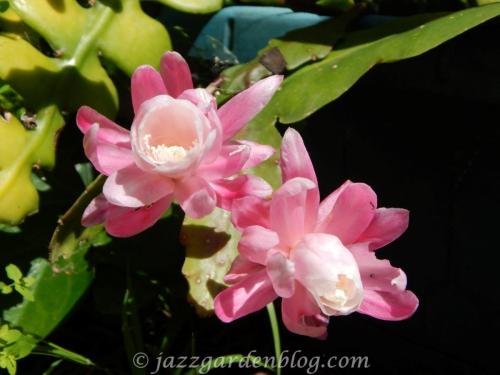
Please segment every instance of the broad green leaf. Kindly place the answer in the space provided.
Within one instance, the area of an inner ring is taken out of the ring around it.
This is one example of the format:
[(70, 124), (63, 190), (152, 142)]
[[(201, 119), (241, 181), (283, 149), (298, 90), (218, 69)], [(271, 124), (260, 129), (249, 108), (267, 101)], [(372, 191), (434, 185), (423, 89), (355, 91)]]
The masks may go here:
[[(41, 339), (51, 333), (68, 313), (86, 290), (93, 278), (93, 272), (80, 266), (80, 272), (71, 273), (55, 272), (47, 260), (39, 258), (32, 261), (29, 276), (35, 280), (31, 288), (34, 297), (33, 302), (25, 299), (19, 304), (3, 312), (3, 318), (10, 326), (21, 330), (23, 334), (32, 336)], [(86, 263), (82, 256), (78, 262)]]
[(215, 12), (222, 8), (224, 0), (155, 0), (158, 2), (162, 3), (175, 9), (183, 12), (194, 13), (210, 13)]
[[(100, 56), (128, 74), (132, 73), (137, 66), (144, 64), (159, 65), (161, 55), (171, 48), (170, 38), (164, 27), (142, 11), (139, 0), (102, 1), (89, 8), (81, 7), (76, 0), (40, 1), (10, 0), (11, 8), (0, 17), (0, 25), (7, 24), (9, 33), (0, 33), (0, 79), (4, 80), (22, 97), (27, 108), (36, 113), (34, 130), (25, 130), (13, 119), (0, 120), (0, 223), (17, 224), (27, 215), (36, 212), (38, 205), (38, 195), (29, 179), (29, 173), (33, 165), (53, 168), (55, 136), (63, 125), (61, 111), (73, 111), (83, 104), (90, 105), (104, 114), (113, 117), (117, 109), (118, 101), (117, 91), (100, 61)], [(54, 51), (54, 57), (46, 56), (27, 40), (23, 39), (12, 23), (16, 21), (16, 17), (43, 37)], [(6, 19), (6, 13), (15, 21)], [(15, 123), (7, 128), (7, 123)]]
[[(40, 111), (37, 118), (37, 125), (35, 129), (28, 130), (13, 116), (8, 116), (7, 120), (0, 116), (0, 223), (15, 225), (22, 221), (25, 216), (36, 212), (38, 208), (38, 194), (31, 178), (31, 170), (33, 165), (52, 168), (55, 162), (54, 145), (54, 140), (58, 131), (63, 125), (63, 120), (59, 112), (53, 105)], [(1, 50), (1, 40), (0, 36), (0, 52)]]
[(349, 33), (326, 58), (319, 62), (307, 66), (294, 73), (284, 81), (282, 88), (273, 98), (271, 102), (253, 122), (257, 124), (273, 124), (277, 119), (282, 123), (288, 124), (300, 121), (343, 94), (362, 76), (377, 64), (397, 61), (417, 56), (478, 25), (500, 15), (500, 4), (493, 4), (457, 12), (420, 15), (402, 19), (375, 28)]
[(197, 312), (201, 316), (209, 316), (213, 310), (213, 298), (224, 288), (223, 279), (237, 253), (237, 245), (239, 238), (239, 233), (235, 230), (230, 221), (230, 213), (221, 209), (216, 209), (212, 214), (197, 220), (186, 218), (181, 231), (181, 241), (186, 249), (186, 258), (182, 271), (189, 284), (189, 297)]
[(260, 51), (255, 59), (245, 64), (235, 66), (228, 69), (223, 72), (222, 77), (224, 81), (220, 89), (222, 96), (218, 99), (222, 101), (246, 88), (253, 83), (271, 74), (260, 62), (262, 58), (274, 48), (278, 48), (284, 59), (287, 70), (293, 70), (307, 63), (317, 61), (323, 59), (331, 52), (333, 47), (344, 34), (347, 27), (361, 14), (361, 8), (357, 8), (349, 12), (334, 19), (325, 21), (319, 24), (305, 28), (292, 31), (280, 38), (270, 40), (269, 45)]

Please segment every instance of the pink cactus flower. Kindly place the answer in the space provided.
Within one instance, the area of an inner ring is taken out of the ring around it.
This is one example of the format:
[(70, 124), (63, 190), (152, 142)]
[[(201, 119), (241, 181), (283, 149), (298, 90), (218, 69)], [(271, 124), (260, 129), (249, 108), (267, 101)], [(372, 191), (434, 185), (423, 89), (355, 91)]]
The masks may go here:
[(314, 169), (299, 133), (289, 128), (284, 136), (281, 152), (281, 165), (283, 184), (274, 194), (271, 201), (250, 196), (235, 200), (232, 207), (233, 223), (243, 233), (238, 245), (239, 253), (225, 279), (229, 287), (217, 295), (215, 302), (215, 312), (222, 321), (229, 322), (256, 311), (278, 298), (282, 298), (282, 318), (285, 325), (291, 332), (317, 338), (326, 338), (329, 317), (346, 315), (356, 311), (383, 320), (399, 320), (411, 317), (418, 305), (418, 299), (412, 292), (406, 290), (406, 276), (402, 270), (394, 267), (386, 260), (376, 259), (375, 251), (398, 238), (407, 229), (409, 214), (407, 210), (395, 208), (377, 208), (377, 196), (367, 184), (348, 181), (321, 202)]
[(118, 237), (126, 237), (134, 235), (152, 226), (162, 215), (174, 200), (179, 203), (189, 217), (199, 218), (209, 214), (217, 206), (228, 210), (233, 200), (246, 195), (265, 197), (272, 193), (272, 189), (264, 180), (252, 175), (240, 175), (243, 169), (254, 167), (271, 156), (274, 151), (272, 147), (248, 141), (238, 141), (231, 139), (267, 104), (282, 81), (282, 76), (272, 76), (260, 81), (234, 97), (219, 109), (213, 96), (204, 89), (194, 89), (190, 70), (186, 62), (178, 53), (168, 52), (162, 57), (160, 73), (150, 66), (139, 67), (134, 73), (131, 80), (132, 102), (135, 113), (130, 132), (88, 107), (82, 107), (77, 114), (77, 123), (84, 136), (85, 153), (97, 170), (108, 177), (103, 188), (103, 193), (93, 200), (84, 213), (82, 222), (86, 227), (104, 222), (107, 232)]

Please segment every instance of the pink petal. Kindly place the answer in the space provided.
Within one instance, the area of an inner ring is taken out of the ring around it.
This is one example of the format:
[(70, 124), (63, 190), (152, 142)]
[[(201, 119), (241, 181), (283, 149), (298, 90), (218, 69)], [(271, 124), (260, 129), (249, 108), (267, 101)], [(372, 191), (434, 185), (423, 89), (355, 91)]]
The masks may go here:
[(217, 206), (227, 210), (231, 210), (233, 201), (240, 198), (250, 195), (260, 197), (269, 197), (272, 193), (272, 188), (266, 181), (259, 177), (254, 175), (245, 175), (230, 179), (223, 179), (210, 182), (211, 186), (217, 192)]
[(224, 290), (216, 296), (214, 303), (216, 315), (224, 322), (230, 322), (261, 309), (271, 302), (277, 297), (274, 291), (270, 280), (268, 277), (265, 269), (250, 274), (247, 278)]
[(409, 211), (404, 209), (396, 208), (378, 208), (375, 212), (375, 216), (367, 229), (363, 233), (357, 242), (368, 242), (370, 250), (374, 251), (392, 242), (401, 236), (406, 230), (409, 224)]
[[(352, 254), (336, 236), (323, 233), (314, 233), (305, 235), (291, 252), (290, 256), (295, 265), (295, 278), (310, 292), (325, 315), (347, 315), (357, 310), (363, 299), (363, 284), (356, 260)], [(342, 303), (330, 296), (339, 288), (339, 281), (341, 277), (345, 278), (347, 286), (343, 289), (348, 298)]]
[(164, 54), (161, 60), (160, 71), (162, 77), (166, 88), (169, 95), (175, 98), (185, 91), (193, 88), (192, 78), (190, 69), (186, 61), (179, 53), (170, 51)]
[(120, 170), (112, 174), (106, 181), (103, 187), (103, 193), (108, 201), (112, 204), (125, 207), (136, 208), (149, 205), (172, 193), (174, 186), (171, 180), (162, 176), (144, 172), (134, 165)]
[(204, 179), (197, 177), (191, 177), (176, 184), (175, 197), (187, 215), (193, 218), (201, 218), (211, 213), (215, 209), (217, 198), (214, 191), (208, 183)]
[(200, 111), (206, 114), (212, 110), (217, 110), (217, 105), (216, 100), (206, 89), (198, 88), (196, 89), (189, 89), (182, 92), (178, 97), (178, 99), (182, 99), (187, 100), (197, 106)]
[(269, 214), (270, 216), (270, 201), (260, 198), (252, 196), (248, 196), (235, 200), (232, 205), (232, 221), (234, 226), (240, 230), (252, 225), (258, 225), (269, 229), (270, 225)]
[(85, 210), (83, 214), (81, 222), (84, 227), (88, 227), (104, 223), (106, 219), (106, 214), (110, 206), (109, 202), (106, 199), (102, 193), (92, 200)]
[(295, 177), (301, 177), (309, 179), (317, 184), (317, 178), (310, 158), (302, 138), (298, 132), (292, 128), (288, 128), (284, 135), (281, 147), (280, 164), (282, 172), (282, 179), (283, 183)]
[(267, 272), (272, 282), (274, 289), (277, 295), (284, 298), (289, 298), (295, 293), (295, 268), (294, 263), (289, 260), (283, 253), (278, 250), (272, 250), (268, 252), (266, 266), (267, 264)]
[(279, 238), (276, 233), (268, 229), (258, 226), (249, 226), (243, 231), (238, 246), (239, 253), (247, 259), (255, 263), (266, 264), (267, 253), (270, 249), (279, 244)]
[(100, 126), (96, 123), (90, 127), (88, 131), (84, 136), (83, 144), (85, 153), (87, 157), (98, 171), (103, 174), (108, 176), (119, 170), (128, 166), (134, 163), (134, 160), (132, 152), (129, 148), (119, 146), (99, 139)]
[(404, 291), (396, 294), (387, 292), (379, 292), (371, 290), (365, 290), (364, 299), (362, 304), (358, 310), (358, 312), (383, 320), (396, 321), (406, 319), (412, 316), (418, 307), (419, 303), (418, 298), (410, 291)]
[(135, 114), (137, 113), (141, 104), (145, 101), (159, 95), (166, 95), (167, 92), (161, 76), (152, 66), (144, 65), (137, 68), (133, 74), (131, 80), (131, 86), (132, 102)]
[(323, 315), (310, 294), (298, 281), (295, 286), (295, 291), (292, 297), (283, 299), (282, 304), (282, 319), (287, 329), (294, 333), (320, 339), (326, 339), (328, 323), (328, 317)]
[(172, 201), (172, 196), (169, 195), (148, 206), (135, 209), (110, 205), (107, 213), (107, 217), (105, 225), (106, 231), (111, 235), (117, 237), (128, 237), (133, 236), (153, 226), (162, 216), (169, 207)]
[(207, 180), (210, 181), (232, 176), (240, 172), (249, 158), (251, 148), (245, 145), (224, 145), (222, 148), (218, 157), (213, 162), (201, 165), (198, 169), (198, 174)]
[(377, 206), (377, 197), (373, 190), (367, 185), (362, 183), (351, 183), (349, 182), (341, 187), (340, 191), (335, 191), (331, 196), (326, 198), (324, 202), (321, 203), (318, 223), (317, 232), (328, 233), (332, 234), (340, 238), (344, 245), (350, 244), (357, 240), (363, 232), (367, 229), (375, 214), (375, 210)]
[(278, 88), (284, 77), (275, 75), (259, 81), (244, 91), (235, 96), (231, 99), (219, 109), (218, 114), (221, 120), (223, 129), (223, 137), (226, 141), (231, 138), (242, 128), (256, 116), (268, 103)]
[(99, 130), (98, 137), (100, 141), (124, 147), (130, 148), (130, 135), (129, 131), (123, 128), (99, 113), (89, 107), (83, 106), (77, 111), (76, 121), (79, 128), (84, 135), (88, 132), (92, 125), (99, 124)]
[(319, 193), (315, 183), (307, 179), (298, 177), (288, 181), (275, 192), (271, 204), (270, 214), (271, 220), (271, 228), (279, 234), (280, 240), (280, 246), (284, 248), (291, 248), (307, 233), (311, 232), (314, 228), (316, 224), (319, 200)]
[(412, 292), (406, 290), (406, 276), (401, 269), (393, 267), (389, 261), (377, 259), (374, 252), (368, 251), (368, 245), (366, 243), (349, 246), (358, 264), (360, 271), (364, 288), (365, 288), (363, 302), (358, 311), (365, 314), (384, 320), (400, 320), (405, 319), (412, 315), (418, 306), (418, 299)]
[(240, 255), (238, 255), (233, 262), (230, 269), (224, 278), (224, 282), (231, 285), (236, 283), (246, 278), (249, 274), (254, 273), (265, 268), (262, 265), (252, 262), (246, 259)]
[(242, 168), (243, 169), (252, 168), (257, 166), (274, 155), (275, 151), (273, 147), (249, 141), (242, 140), (235, 142), (250, 147), (250, 155), (247, 161)]

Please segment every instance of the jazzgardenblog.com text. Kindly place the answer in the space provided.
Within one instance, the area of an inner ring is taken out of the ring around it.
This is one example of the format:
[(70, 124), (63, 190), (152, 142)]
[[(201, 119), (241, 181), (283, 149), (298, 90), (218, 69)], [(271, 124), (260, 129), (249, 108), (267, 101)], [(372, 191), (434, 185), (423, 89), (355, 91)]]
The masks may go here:
[(321, 369), (344, 369), (348, 368), (353, 369), (368, 369), (370, 365), (368, 356), (332, 356), (328, 357), (320, 356), (307, 356), (300, 350), (292, 351), (284, 350), (278, 358), (274, 356), (258, 356), (256, 351), (252, 351), (245, 356), (239, 355), (220, 357), (178, 356), (164, 356), (161, 352), (158, 356), (150, 358), (146, 353), (140, 352), (135, 354), (132, 360), (134, 367), (144, 369), (151, 369), (150, 375), (161, 374), (161, 369), (197, 369), (197, 374), (204, 374), (215, 368), (240, 369), (254, 369), (263, 368), (274, 369), (279, 365), (282, 369), (286, 368), (293, 369), (300, 369), (307, 374), (315, 374)]

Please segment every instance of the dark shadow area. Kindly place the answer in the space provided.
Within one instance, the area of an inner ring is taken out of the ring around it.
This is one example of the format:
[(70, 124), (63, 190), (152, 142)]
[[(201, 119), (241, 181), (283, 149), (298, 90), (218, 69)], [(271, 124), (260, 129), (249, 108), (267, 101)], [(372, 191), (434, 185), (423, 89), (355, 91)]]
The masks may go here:
[[(71, 112), (76, 111), (80, 105), (85, 104), (104, 114), (112, 115), (111, 111), (116, 108), (116, 103), (104, 83), (92, 81), (82, 75), (79, 70), (72, 66), (65, 66), (62, 71), (57, 72), (51, 71), (41, 68), (37, 68), (28, 71), (19, 69), (13, 69), (5, 79), (11, 84), (13, 88), (21, 94), (28, 106), (36, 108), (41, 108), (52, 104), (56, 104), (63, 110)], [(72, 95), (65, 95), (70, 92)]]
[(187, 225), (182, 228), (180, 236), (182, 244), (186, 247), (188, 256), (194, 258), (202, 259), (210, 257), (223, 248), (227, 243), (231, 237), (231, 236), (224, 232), (218, 232), (213, 229), (215, 228), (196, 225)]
[(60, 13), (63, 13), (65, 10), (65, 1), (63, 0), (48, 0), (49, 5), (55, 10)]

